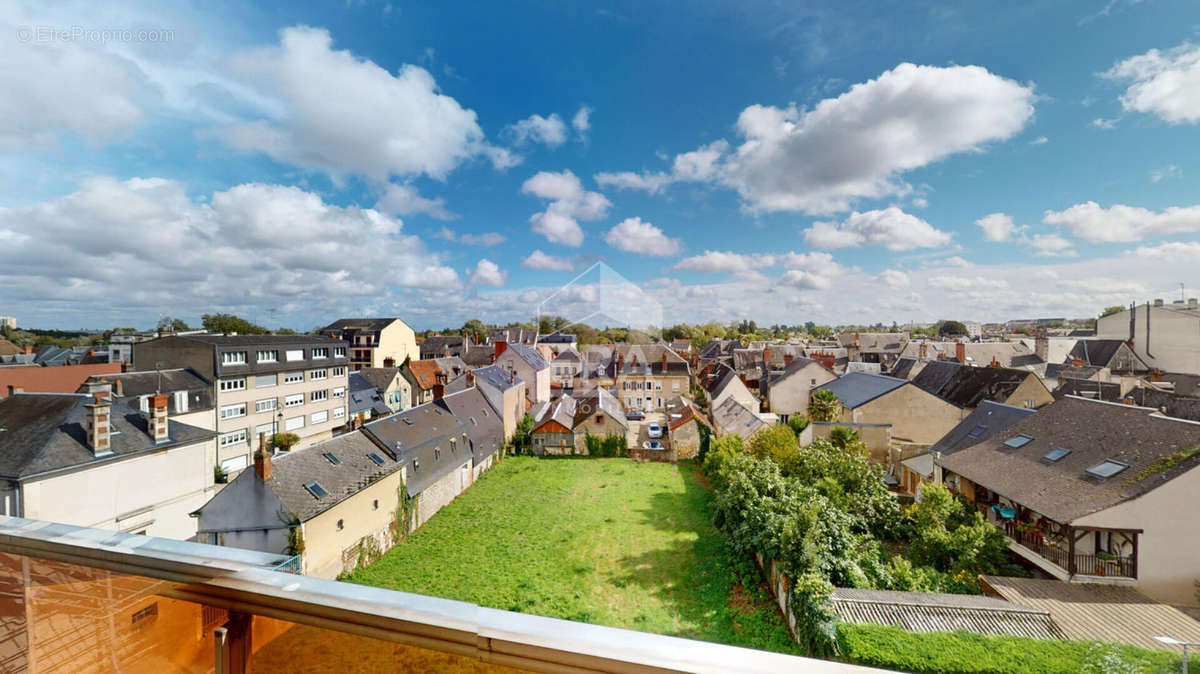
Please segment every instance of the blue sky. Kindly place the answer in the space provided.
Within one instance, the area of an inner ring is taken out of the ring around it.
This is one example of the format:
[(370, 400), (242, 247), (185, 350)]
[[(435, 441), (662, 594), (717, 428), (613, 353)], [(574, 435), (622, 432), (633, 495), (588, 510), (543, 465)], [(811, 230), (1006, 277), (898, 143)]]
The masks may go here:
[(164, 314), (195, 320), (202, 312), (233, 311), (272, 325), (310, 328), (344, 314), (398, 314), (419, 328), (527, 318), (541, 299), (600, 259), (655, 298), (670, 322), (752, 318), (763, 323), (890, 321), (1092, 315), (1106, 305), (1179, 295), (1179, 284), (1198, 285), (1200, 211), (1194, 189), (1200, 170), (1200, 6), (1180, 0), (1100, 0), (1092, 2), (380, 3), (245, 5), (10, 5), (0, 18), (6, 100), (0, 104), (0, 311), (39, 327), (147, 326)]

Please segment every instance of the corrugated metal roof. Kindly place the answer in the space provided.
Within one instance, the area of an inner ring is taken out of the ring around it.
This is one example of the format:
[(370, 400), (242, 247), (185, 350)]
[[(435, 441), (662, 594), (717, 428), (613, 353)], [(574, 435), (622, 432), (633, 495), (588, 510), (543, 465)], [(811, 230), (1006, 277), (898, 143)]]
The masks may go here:
[(912, 632), (946, 632), (962, 630), (983, 634), (1027, 637), (1041, 639), (1065, 639), (1065, 633), (1055, 622), (1048, 611), (1028, 608), (1004, 600), (981, 596), (930, 593), (862, 590), (839, 588), (834, 591), (832, 598), (834, 609), (840, 619), (849, 622), (896, 626)]

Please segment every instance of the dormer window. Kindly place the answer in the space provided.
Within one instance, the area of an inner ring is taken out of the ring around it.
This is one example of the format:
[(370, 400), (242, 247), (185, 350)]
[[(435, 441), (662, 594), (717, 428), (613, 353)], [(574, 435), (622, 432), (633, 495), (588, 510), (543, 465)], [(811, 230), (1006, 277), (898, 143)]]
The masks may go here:
[(1033, 437), (1023, 434), (1018, 434), (1004, 441), (1004, 446), (1011, 449), (1021, 448), (1033, 440)]

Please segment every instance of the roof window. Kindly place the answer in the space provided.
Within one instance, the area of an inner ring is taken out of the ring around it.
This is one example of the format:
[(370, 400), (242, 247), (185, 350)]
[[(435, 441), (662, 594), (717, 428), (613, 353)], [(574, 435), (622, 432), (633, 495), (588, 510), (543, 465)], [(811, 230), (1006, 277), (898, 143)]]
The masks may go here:
[(1004, 441), (1003, 445), (1009, 448), (1014, 449), (1022, 447), (1031, 442), (1034, 439), (1032, 437), (1024, 434), (1018, 434)]
[(335, 455), (329, 452), (325, 452), (322, 454), (332, 465), (336, 465), (340, 464), (340, 459)]
[(304, 484), (304, 487), (314, 498), (319, 499), (327, 495), (329, 493), (316, 481)]
[(382, 466), (384, 463), (384, 459), (377, 453), (372, 452), (367, 454), (368, 458), (378, 465)]
[(1071, 450), (1059, 447), (1052, 450), (1042, 457), (1044, 461), (1051, 463), (1059, 461), (1071, 453)]
[(1105, 479), (1113, 477), (1128, 468), (1128, 464), (1110, 459), (1107, 459), (1086, 469), (1086, 474), (1097, 479)]

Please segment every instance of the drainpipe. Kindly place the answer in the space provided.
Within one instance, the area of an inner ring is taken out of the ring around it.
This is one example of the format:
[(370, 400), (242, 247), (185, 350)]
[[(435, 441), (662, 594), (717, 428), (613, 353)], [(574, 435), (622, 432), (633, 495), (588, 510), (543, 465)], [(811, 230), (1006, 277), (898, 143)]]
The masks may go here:
[(1146, 330), (1145, 350), (1148, 358), (1154, 359), (1155, 358), (1150, 351), (1150, 339), (1151, 325), (1150, 321), (1151, 307), (1149, 301), (1146, 306), (1147, 310), (1145, 332)]

